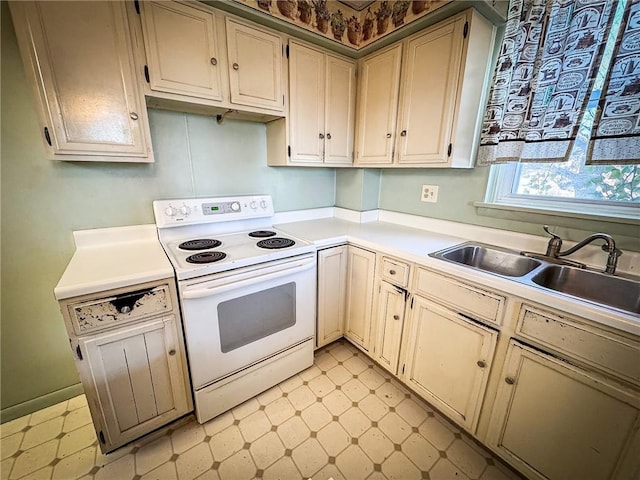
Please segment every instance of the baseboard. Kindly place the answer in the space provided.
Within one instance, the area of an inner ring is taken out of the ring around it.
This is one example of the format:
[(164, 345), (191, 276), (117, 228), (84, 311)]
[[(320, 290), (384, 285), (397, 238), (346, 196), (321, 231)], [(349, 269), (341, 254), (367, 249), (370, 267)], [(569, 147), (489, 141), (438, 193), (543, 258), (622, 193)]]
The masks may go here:
[(81, 383), (78, 383), (22, 403), (5, 408), (0, 411), (0, 423), (4, 423), (53, 405), (69, 399), (84, 393), (84, 391)]

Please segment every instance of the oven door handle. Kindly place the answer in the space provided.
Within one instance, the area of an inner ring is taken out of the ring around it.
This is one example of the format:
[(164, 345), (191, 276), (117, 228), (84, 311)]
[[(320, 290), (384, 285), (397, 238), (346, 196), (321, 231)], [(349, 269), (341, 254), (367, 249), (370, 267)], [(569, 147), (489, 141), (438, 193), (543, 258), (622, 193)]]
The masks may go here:
[(185, 299), (194, 299), (206, 297), (249, 286), (266, 281), (288, 276), (308, 270), (315, 267), (315, 262), (309, 262), (309, 263), (301, 266), (255, 277), (250, 279), (234, 282), (220, 286), (214, 286), (207, 288), (203, 288), (183, 291), (181, 296)]

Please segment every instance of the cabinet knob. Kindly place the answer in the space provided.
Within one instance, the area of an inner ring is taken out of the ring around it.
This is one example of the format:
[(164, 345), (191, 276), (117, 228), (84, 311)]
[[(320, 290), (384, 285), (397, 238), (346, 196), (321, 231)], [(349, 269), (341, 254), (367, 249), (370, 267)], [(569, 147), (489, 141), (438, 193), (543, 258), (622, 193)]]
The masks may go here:
[(513, 385), (515, 383), (515, 379), (512, 377), (506, 377), (505, 380), (506, 383), (510, 385)]
[(131, 307), (127, 305), (125, 305), (120, 308), (120, 313), (125, 314), (129, 313), (131, 311)]
[(170, 351), (168, 352), (170, 356), (172, 356), (176, 354), (176, 350), (174, 349), (170, 349), (172, 350), (168, 350)]
[(130, 118), (134, 120), (138, 120), (138, 118), (139, 118), (137, 113), (135, 112), (130, 112)]
[(387, 133), (386, 136), (386, 138), (391, 138), (392, 136), (392, 134), (391, 133)]
[(324, 139), (324, 137), (325, 137), (323, 133), (319, 133), (319, 137), (320, 139)]
[(400, 134), (400, 135), (404, 137), (405, 136), (407, 135), (407, 131), (406, 130), (402, 130)]
[(394, 321), (395, 320), (399, 320), (400, 318), (400, 316), (396, 314), (393, 316)]
[(239, 67), (238, 63), (233, 63), (232, 68), (237, 71), (238, 69), (239, 71)]
[(214, 57), (212, 57), (210, 61), (211, 61), (211, 64), (215, 66), (216, 64), (217, 66), (217, 59)]
[(331, 135), (332, 134), (328, 133), (326, 134), (326, 138), (330, 140), (331, 139)]
[(487, 367), (486, 366), (486, 362), (482, 360), (478, 360), (477, 363), (478, 367), (483, 368)]
[(396, 273), (396, 271), (392, 269), (390, 271), (389, 269), (389, 274), (391, 275), (395, 275)]

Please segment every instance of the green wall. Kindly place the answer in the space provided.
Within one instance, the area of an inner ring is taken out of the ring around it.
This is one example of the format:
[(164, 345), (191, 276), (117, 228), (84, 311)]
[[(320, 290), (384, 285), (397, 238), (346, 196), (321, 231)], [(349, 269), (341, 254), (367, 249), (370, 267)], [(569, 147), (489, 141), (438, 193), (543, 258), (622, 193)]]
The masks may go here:
[(210, 117), (157, 110), (149, 110), (152, 140), (156, 163), (143, 165), (52, 161), (46, 158), (32, 94), (27, 84), (6, 2), (2, 2), (1, 81), (1, 246), (2, 285), (1, 320), (1, 404), (3, 421), (79, 393), (78, 379), (62, 318), (52, 292), (74, 250), (72, 230), (149, 223), (154, 223), (151, 201), (158, 198), (255, 193), (272, 193), (276, 211), (333, 206), (335, 201), (335, 171), (331, 169), (271, 168), (266, 166), (266, 129), (261, 123), (226, 121), (221, 127)]

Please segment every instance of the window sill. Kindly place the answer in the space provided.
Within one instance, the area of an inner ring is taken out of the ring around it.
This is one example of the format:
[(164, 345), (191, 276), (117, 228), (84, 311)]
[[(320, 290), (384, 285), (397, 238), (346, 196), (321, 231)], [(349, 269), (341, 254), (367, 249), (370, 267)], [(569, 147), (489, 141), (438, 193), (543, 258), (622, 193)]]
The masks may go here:
[[(522, 214), (540, 215), (545, 216), (564, 217), (568, 219), (574, 219), (578, 220), (633, 225), (640, 225), (640, 216), (616, 213), (615, 215), (597, 214), (586, 213), (578, 210), (572, 211), (565, 209), (561, 210), (539, 207), (525, 207), (516, 205), (480, 202), (475, 202), (472, 204), (476, 207), (478, 215), (494, 217), (505, 217), (499, 213), (512, 214), (507, 216), (513, 219), (522, 221), (522, 218), (514, 218), (514, 215), (520, 216)], [(492, 212), (496, 210), (500, 212)]]

